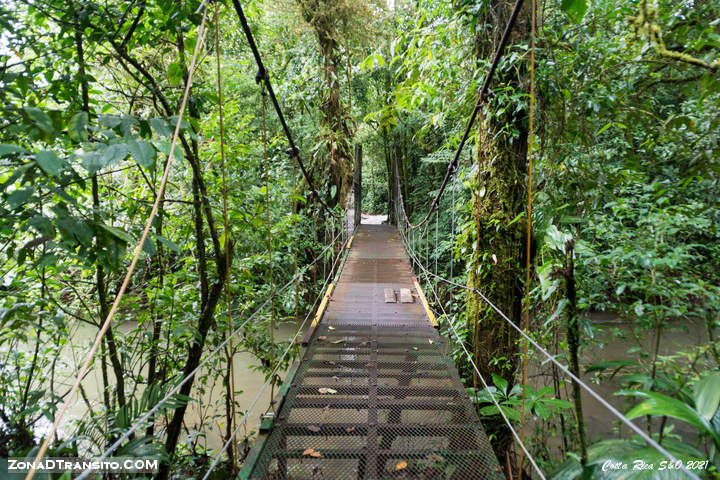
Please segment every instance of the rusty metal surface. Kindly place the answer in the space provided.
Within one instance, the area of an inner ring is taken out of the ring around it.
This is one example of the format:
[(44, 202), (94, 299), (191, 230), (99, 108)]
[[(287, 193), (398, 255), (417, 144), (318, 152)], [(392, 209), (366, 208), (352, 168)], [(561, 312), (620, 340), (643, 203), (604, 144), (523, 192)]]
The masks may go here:
[[(385, 225), (361, 225), (327, 310), (307, 349), (273, 428), (249, 478), (286, 479), (498, 479), (504, 477), (480, 423), (447, 352), (447, 345), (431, 325), (420, 302), (399, 303), (399, 288), (408, 288), (415, 293), (411, 268), (400, 239), (393, 228)], [(385, 303), (385, 288), (391, 288), (398, 293), (398, 303)]]

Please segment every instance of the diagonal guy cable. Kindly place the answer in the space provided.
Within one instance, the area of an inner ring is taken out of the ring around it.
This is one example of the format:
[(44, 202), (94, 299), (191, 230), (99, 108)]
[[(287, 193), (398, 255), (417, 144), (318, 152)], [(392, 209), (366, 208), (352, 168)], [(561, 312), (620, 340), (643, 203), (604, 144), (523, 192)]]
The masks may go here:
[[(524, 443), (512, 425), (481, 373), (454, 326), (450, 320), (428, 276), (427, 271), (423, 269), (423, 272), (434, 297), (442, 312), (442, 316), (445, 317), (449, 326), (455, 334), (459, 345), (465, 353), (470, 363), (480, 379), (486, 390), (489, 394), (491, 399), (510, 430), (514, 438), (542, 480), (547, 480), (544, 474), (537, 464), (534, 458), (529, 452)], [(411, 249), (407, 248), (407, 239), (403, 233), (403, 239), (405, 240), (406, 250), (415, 261), (419, 263), (419, 260)]]
[[(236, 329), (227, 337), (192, 371), (186, 376), (176, 385), (159, 401), (149, 410), (144, 414), (121, 436), (109, 447), (104, 452), (96, 461), (101, 461), (105, 459), (136, 431), (140, 428), (191, 378), (223, 349), (231, 339), (243, 331), (245, 325), (256, 317), (270, 302), (269, 297)], [(316, 256), (316, 259), (304, 266), (297, 275), (287, 282), (284, 286), (277, 290), (276, 295), (282, 292), (294, 283), (296, 277), (301, 276), (308, 269), (316, 263), (330, 248), (334, 246), (334, 241), (338, 238), (338, 234), (325, 249)], [(85, 469), (77, 479), (80, 480), (87, 478), (92, 471), (91, 469)]]
[[(278, 361), (274, 369), (262, 387), (259, 389), (255, 398), (243, 415), (245, 419), (252, 411), (259, 400), (262, 394), (279, 369), (286, 355), (292, 348), (305, 325), (314, 312), (315, 307), (322, 296), (318, 295), (301, 325), (297, 330), (286, 349)], [(223, 454), (228, 448), (240, 429), (244, 425), (240, 424), (235, 429), (220, 450), (215, 456), (209, 468), (201, 480), (207, 480), (211, 473), (218, 465)], [(332, 273), (336, 264), (343, 255), (338, 255), (325, 279), (320, 291), (324, 290), (332, 278)], [(349, 240), (345, 240), (342, 248), (343, 252)], [(333, 239), (331, 245), (335, 244)]]
[(258, 68), (258, 71), (255, 79), (258, 83), (262, 81), (266, 87), (272, 103), (280, 121), (283, 130), (289, 145), (287, 152), (291, 158), (295, 158), (312, 193), (317, 199), (328, 214), (334, 217), (338, 217), (322, 199), (315, 187), (311, 177), (300, 157), (298, 148), (295, 143), (270, 81), (269, 74), (265, 66), (239, 0), (233, 0), (233, 5), (240, 20), (243, 31), (247, 39)]
[(118, 308), (132, 276), (146, 240), (164, 195), (181, 127), (183, 116), (188, 100), (193, 77), (197, 63), (198, 54), (204, 42), (206, 31), (205, 25), (207, 13), (205, 8), (198, 32), (198, 40), (195, 46), (182, 101), (177, 120), (168, 157), (161, 181), (150, 215), (147, 220), (139, 242), (136, 246), (131, 263), (106, 319), (101, 327), (83, 365), (80, 370), (74, 383), (67, 397), (58, 413), (50, 430), (47, 434), (35, 458), (31, 468), (24, 480), (31, 480), (36, 472), (35, 466), (44, 456), (61, 422), (76, 394), (82, 380), (88, 371), (94, 356), (101, 343), (103, 336), (107, 331)]
[(485, 78), (482, 86), (478, 94), (478, 99), (470, 117), (463, 135), (452, 160), (448, 165), (445, 175), (439, 190), (434, 198), (428, 211), (423, 220), (416, 224), (412, 224), (409, 220), (405, 211), (405, 207), (404, 200), (401, 201), (402, 210), (410, 229), (417, 229), (429, 220), (434, 209), (438, 209), (440, 200), (445, 190), (451, 176), (455, 173), (461, 153), (469, 137), (471, 129), (480, 110), (490, 90), (490, 84), (508, 42), (512, 30), (524, 0), (517, 0), (510, 17), (507, 23), (500, 42), (494, 54), (490, 68)]
[(570, 371), (565, 365), (560, 362), (519, 327), (503, 312), (482, 293), (478, 290), (446, 279), (429, 271), (425, 266), (417, 262), (422, 271), (427, 275), (433, 276), (445, 283), (474, 292), (478, 295), (494, 310), (529, 342), (542, 353), (564, 373), (577, 383), (603, 406), (643, 439), (647, 443), (656, 450), (674, 463), (677, 463), (682, 471), (694, 480), (700, 480), (700, 477), (686, 468), (684, 464), (636, 425), (584, 382)]

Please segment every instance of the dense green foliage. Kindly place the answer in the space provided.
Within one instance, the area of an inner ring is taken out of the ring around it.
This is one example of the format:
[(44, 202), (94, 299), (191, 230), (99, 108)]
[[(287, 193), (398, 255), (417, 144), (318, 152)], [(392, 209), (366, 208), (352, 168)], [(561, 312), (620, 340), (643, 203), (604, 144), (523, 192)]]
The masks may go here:
[[(711, 459), (705, 477), (718, 477), (720, 329), (720, 147), (717, 133), (720, 120), (720, 7), (714, 2), (623, 2), (570, 0), (538, 4), (533, 187), (531, 313), (533, 337), (565, 363), (573, 363), (573, 332), (577, 330), (583, 378), (617, 394), (612, 401), (680, 459)], [(46, 430), (113, 300), (157, 194), (201, 21), (200, 1), (24, 0), (0, 3), (0, 292), (0, 456), (29, 454)], [(268, 103), (265, 120), (254, 62), (230, 2), (218, 2), (230, 231), (224, 229), (213, 3), (208, 14), (209, 33), (201, 54), (165, 196), (129, 288), (93, 366), (99, 392), (81, 390), (86, 413), (62, 432), (53, 452), (99, 452), (181, 378), (185, 370), (226, 338), (224, 242), (231, 244), (230, 295), (235, 329), (278, 288), (293, 279), (297, 251), (300, 266), (308, 264), (341, 229), (313, 204), (308, 186), (289, 158), (278, 120)], [(352, 144), (363, 144), (363, 211), (386, 214), (397, 224), (396, 166), (409, 216), (416, 222), (425, 215), (465, 127), (511, 3), (503, 1), (334, 2), (248, 2), (246, 10), (291, 129), (322, 198), (339, 210), (348, 199)], [(438, 274), (480, 289), (492, 298), (509, 293), (508, 306), (519, 321), (524, 280), (524, 205), (516, 205), (527, 193), (527, 170), (515, 170), (512, 184), (498, 181), (510, 157), (524, 169), (528, 130), (530, 5), (528, 1), (459, 166), (429, 224), (409, 234), (409, 247)], [(558, 478), (603, 478), (602, 463), (636, 457), (658, 462), (657, 453), (622, 428), (588, 424), (588, 450), (584, 468), (576, 397), (568, 380), (531, 348), (527, 443), (546, 473), (558, 470)], [(425, 284), (436, 309), (442, 306), (493, 383), (484, 390), (459, 347), (452, 353), (501, 459), (518, 468), (519, 454), (489, 395), (496, 395), (509, 419), (519, 425), (522, 393), (521, 344), (510, 334), (491, 350), (479, 349), (478, 331), (494, 320), (474, 294), (427, 279)], [(207, 433), (218, 425), (229, 438), (229, 352), (224, 352), (154, 418), (154, 424), (124, 446), (124, 452), (164, 452), (173, 472), (190, 472), (208, 456)], [(266, 376), (287, 345), (287, 338), (269, 338), (270, 309), (265, 309), (236, 338), (234, 350), (252, 352)], [(311, 309), (334, 254), (330, 253), (301, 276), (298, 300), (300, 321)], [(293, 287), (275, 298), (276, 321), (296, 324), (296, 300)], [(183, 425), (185, 410), (208, 396), (217, 404), (200, 413), (195, 425)], [(599, 320), (598, 312), (610, 312), (617, 320)], [(268, 253), (268, 203), (272, 257)], [(265, 170), (264, 124), (269, 168)], [(272, 262), (274, 287), (267, 283)]]

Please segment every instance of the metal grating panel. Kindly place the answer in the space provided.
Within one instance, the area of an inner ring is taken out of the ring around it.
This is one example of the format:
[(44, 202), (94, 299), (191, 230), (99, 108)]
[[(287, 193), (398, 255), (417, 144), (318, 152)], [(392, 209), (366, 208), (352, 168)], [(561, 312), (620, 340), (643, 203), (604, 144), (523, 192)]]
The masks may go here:
[(357, 234), (350, 254), (322, 322), (310, 342), (275, 422), (250, 475), (254, 479), (504, 479), (496, 458), (447, 352), (447, 344), (429, 324), (421, 303), (384, 303), (384, 289), (413, 288), (412, 273), (399, 238), (391, 227), (362, 225)]

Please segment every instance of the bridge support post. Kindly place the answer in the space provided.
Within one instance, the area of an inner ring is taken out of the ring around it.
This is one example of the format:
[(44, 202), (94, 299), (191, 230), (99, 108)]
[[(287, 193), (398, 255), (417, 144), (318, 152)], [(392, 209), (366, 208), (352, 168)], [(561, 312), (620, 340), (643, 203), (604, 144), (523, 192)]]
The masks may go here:
[(359, 226), (361, 222), (362, 204), (362, 144), (357, 144), (355, 148), (354, 169), (353, 189), (354, 193), (354, 225), (355, 227)]

